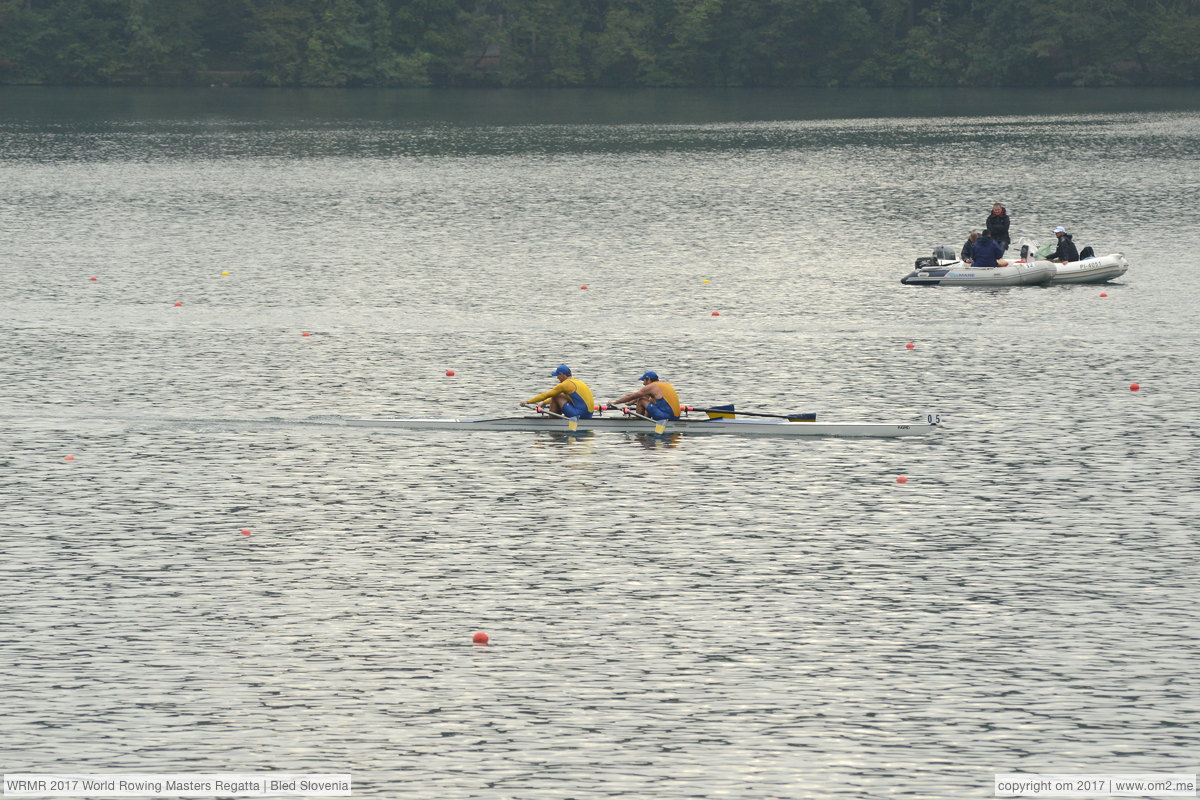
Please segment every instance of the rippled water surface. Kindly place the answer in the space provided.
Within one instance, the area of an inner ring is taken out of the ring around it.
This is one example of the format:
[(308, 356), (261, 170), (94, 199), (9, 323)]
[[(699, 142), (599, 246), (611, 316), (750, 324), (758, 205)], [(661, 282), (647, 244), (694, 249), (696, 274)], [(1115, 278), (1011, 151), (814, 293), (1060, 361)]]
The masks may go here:
[[(1198, 772), (1198, 521), (1200, 94), (982, 94), (428, 93), (76, 92), (2, 89), (0, 101), (0, 538), (4, 623), (0, 630), (0, 764), (5, 772), (351, 772), (356, 796), (420, 798), (990, 798), (995, 772)], [(746, 411), (814, 411), (828, 421), (915, 422), (939, 410), (947, 423), (927, 438), (847, 440), (405, 431), (343, 426), (346, 417), (509, 415), (565, 361), (605, 400), (633, 389), (642, 370), (657, 369), (692, 405), (733, 402)], [(914, 258), (980, 227), (993, 201), (1007, 204), (1016, 234), (1067, 225), (1079, 244), (1127, 255), (1131, 270), (1115, 284), (982, 291), (901, 287)]]

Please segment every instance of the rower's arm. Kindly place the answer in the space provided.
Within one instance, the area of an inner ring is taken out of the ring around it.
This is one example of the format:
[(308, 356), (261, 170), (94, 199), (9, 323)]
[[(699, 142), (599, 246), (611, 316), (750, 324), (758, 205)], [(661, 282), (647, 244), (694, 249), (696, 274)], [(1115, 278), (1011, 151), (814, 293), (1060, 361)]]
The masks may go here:
[(611, 402), (614, 404), (622, 404), (630, 402), (644, 396), (652, 396), (651, 386), (645, 386)]
[(573, 390), (573, 384), (569, 386), (570, 381), (563, 381), (553, 388), (534, 397), (526, 401), (527, 404), (535, 404), (549, 399), (561, 393), (568, 393)]

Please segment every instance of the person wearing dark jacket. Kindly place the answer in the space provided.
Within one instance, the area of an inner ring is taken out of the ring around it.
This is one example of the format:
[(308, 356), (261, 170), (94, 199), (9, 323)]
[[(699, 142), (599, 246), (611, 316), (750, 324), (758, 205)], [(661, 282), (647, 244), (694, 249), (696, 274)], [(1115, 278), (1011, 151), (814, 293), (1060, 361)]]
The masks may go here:
[(999, 203), (995, 203), (990, 214), (987, 219), (985, 225), (986, 230), (990, 233), (993, 239), (1002, 249), (1002, 253), (1007, 250), (1011, 243), (1009, 231), (1010, 221), (1004, 206)]
[(972, 231), (963, 246), (960, 255), (960, 261), (968, 264), (972, 263), (972, 248), (979, 238), (980, 233)]
[(988, 267), (1007, 266), (1008, 262), (1000, 258), (1003, 254), (1001, 247), (991, 236), (989, 230), (985, 229), (972, 247), (971, 258), (974, 267)]
[(1073, 242), (1071, 233), (1070, 235), (1063, 226), (1054, 227), (1054, 233), (1058, 240), (1057, 247), (1054, 253), (1049, 256), (1049, 260), (1064, 263), (1074, 262), (1080, 260), (1078, 250)]

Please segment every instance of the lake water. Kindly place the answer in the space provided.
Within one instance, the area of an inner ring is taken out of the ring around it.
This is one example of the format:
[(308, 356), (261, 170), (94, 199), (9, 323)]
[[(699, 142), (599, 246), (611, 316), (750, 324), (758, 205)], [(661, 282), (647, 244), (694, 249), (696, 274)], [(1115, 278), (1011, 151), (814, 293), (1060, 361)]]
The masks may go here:
[[(0, 709), (0, 768), (11, 772), (351, 772), (359, 798), (984, 798), (998, 772), (1200, 772), (1198, 493), (1200, 92), (290, 92), (8, 89), (0, 89)], [(845, 440), (389, 431), (340, 425), (345, 417), (509, 415), (564, 361), (605, 400), (636, 388), (641, 371), (655, 368), (692, 405), (732, 402), (745, 411), (814, 411), (827, 421), (916, 422), (939, 410), (946, 424), (927, 438)], [(1006, 203), (1014, 235), (1067, 226), (1078, 244), (1127, 255), (1130, 271), (1113, 285), (972, 290), (901, 287), (914, 259), (980, 228), (993, 202)]]

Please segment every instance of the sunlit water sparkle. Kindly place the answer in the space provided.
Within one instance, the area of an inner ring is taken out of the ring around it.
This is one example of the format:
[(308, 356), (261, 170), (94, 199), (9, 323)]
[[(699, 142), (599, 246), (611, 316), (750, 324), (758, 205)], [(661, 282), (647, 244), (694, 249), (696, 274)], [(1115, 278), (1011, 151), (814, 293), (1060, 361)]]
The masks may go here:
[[(613, 99), (576, 125), (549, 106), (472, 112), (448, 94), (443, 116), (422, 105), (430, 95), (268, 94), (261, 113), (241, 94), (228, 110), (185, 93), (110, 93), (111, 108), (0, 89), (0, 515), (5, 624), (0, 630), (0, 760), (6, 772), (351, 772), (360, 797), (539, 798), (991, 797), (995, 772), (1197, 772), (1200, 672), (1197, 654), (1197, 441), (1200, 104), (1054, 114), (1009, 102), (981, 117), (878, 115), (864, 102), (757, 119), (702, 97), (677, 115)], [(420, 432), (344, 427), (345, 417), (509, 415), (565, 361), (605, 400), (634, 388), (641, 370), (655, 368), (693, 404), (735, 402), (743, 409), (818, 412), (820, 420), (914, 422), (936, 409), (947, 423), (928, 438), (877, 440)], [(982, 291), (901, 287), (914, 258), (979, 228), (994, 199), (1007, 203), (1015, 231), (1042, 235), (1065, 223), (1081, 243), (1127, 254), (1131, 271), (1115, 284)]]

